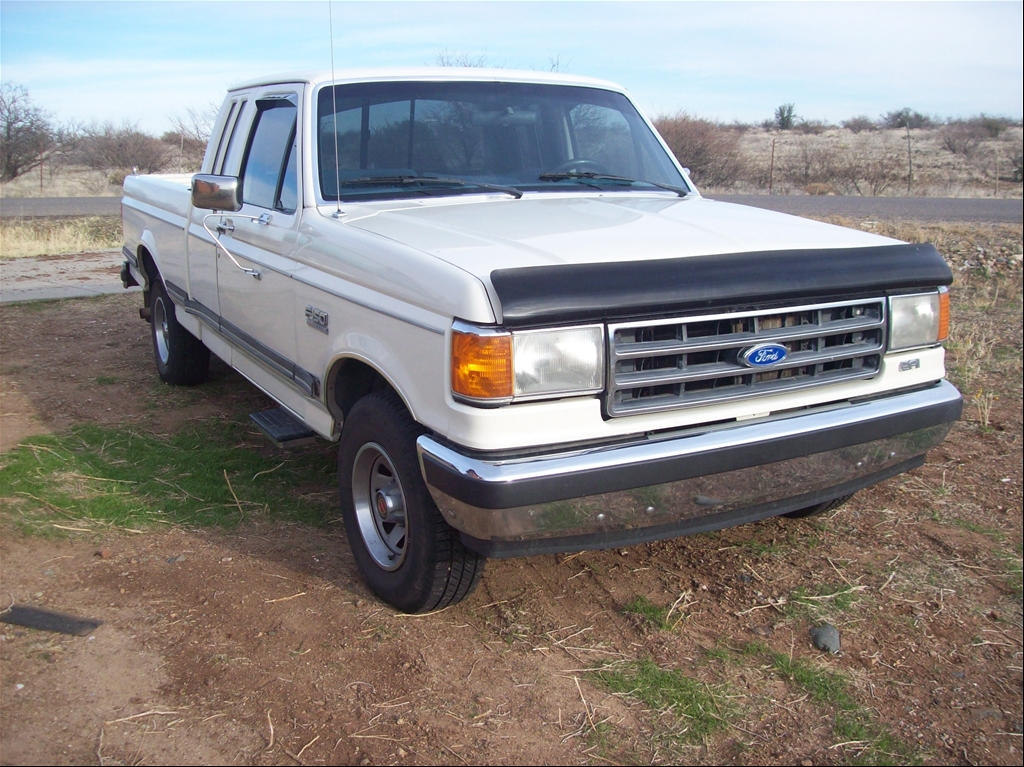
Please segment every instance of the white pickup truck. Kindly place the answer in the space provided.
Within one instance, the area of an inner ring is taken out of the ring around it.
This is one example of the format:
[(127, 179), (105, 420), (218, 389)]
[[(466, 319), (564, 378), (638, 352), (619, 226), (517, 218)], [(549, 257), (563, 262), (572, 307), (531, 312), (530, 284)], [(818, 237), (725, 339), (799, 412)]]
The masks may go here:
[(700, 532), (780, 515), (803, 516), (831, 508), (862, 488), (918, 466), (961, 414), (961, 394), (943, 378), (950, 270), (933, 246), (906, 244), (876, 235), (702, 198), (661, 138), (620, 87), (606, 82), (530, 72), (442, 69), (304, 74), (252, 80), (227, 93), (199, 175), (130, 176), (123, 187), (124, 283), (142, 285), (159, 375), (170, 384), (200, 384), (213, 352), (281, 405), (253, 418), (281, 445), (311, 435), (338, 442), (342, 516), (356, 561), (373, 592), (405, 612), (434, 610), (463, 599), (480, 579), (485, 558), (615, 547)]

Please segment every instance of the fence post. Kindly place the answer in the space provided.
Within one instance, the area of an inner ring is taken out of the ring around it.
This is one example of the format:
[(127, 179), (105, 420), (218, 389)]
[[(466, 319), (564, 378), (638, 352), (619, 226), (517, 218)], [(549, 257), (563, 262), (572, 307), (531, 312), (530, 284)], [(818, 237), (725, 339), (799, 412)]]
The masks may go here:
[(769, 195), (772, 195), (773, 185), (774, 162), (775, 148), (775, 138), (772, 138), (771, 149), (770, 169), (769, 182)]

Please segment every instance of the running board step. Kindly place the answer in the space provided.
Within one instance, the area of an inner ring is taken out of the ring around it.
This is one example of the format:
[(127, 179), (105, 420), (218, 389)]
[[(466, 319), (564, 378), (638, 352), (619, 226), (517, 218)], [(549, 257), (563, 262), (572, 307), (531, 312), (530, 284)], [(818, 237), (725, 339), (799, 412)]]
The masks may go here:
[(255, 424), (267, 437), (273, 443), (279, 448), (287, 448), (310, 444), (316, 441), (318, 435), (304, 423), (283, 408), (278, 408), (250, 414), (250, 418)]

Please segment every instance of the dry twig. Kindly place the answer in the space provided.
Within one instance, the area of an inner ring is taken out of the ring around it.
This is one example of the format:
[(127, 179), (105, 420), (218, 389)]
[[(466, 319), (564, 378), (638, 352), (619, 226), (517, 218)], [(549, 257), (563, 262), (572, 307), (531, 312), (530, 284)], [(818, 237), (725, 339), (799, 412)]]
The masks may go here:
[(264, 600), (264, 604), (278, 603), (279, 602), (289, 601), (307, 594), (307, 592), (300, 592), (293, 595), (286, 597), (276, 599)]
[(242, 508), (241, 504), (230, 482), (226, 469), (224, 469), (223, 474), (230, 492), (235, 501), (235, 502), (240, 514), (240, 518), (244, 519), (244, 512)]

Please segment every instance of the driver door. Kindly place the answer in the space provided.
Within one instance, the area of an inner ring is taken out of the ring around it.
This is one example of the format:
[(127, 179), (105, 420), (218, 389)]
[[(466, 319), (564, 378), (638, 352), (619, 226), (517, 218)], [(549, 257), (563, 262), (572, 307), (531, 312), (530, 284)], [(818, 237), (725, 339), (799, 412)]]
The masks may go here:
[(295, 384), (296, 335), (293, 321), (294, 298), (291, 280), (299, 214), (299, 194), (297, 129), (298, 125), (298, 94), (292, 90), (284, 91), (278, 86), (257, 95), (254, 114), (239, 171), (241, 179), (243, 206), (237, 213), (224, 213), (218, 226), (221, 242), (234, 258), (220, 253), (217, 263), (217, 279), (222, 333), (256, 365), (247, 364), (233, 351), (232, 364), (271, 390), (278, 389), (264, 375), (280, 376)]

